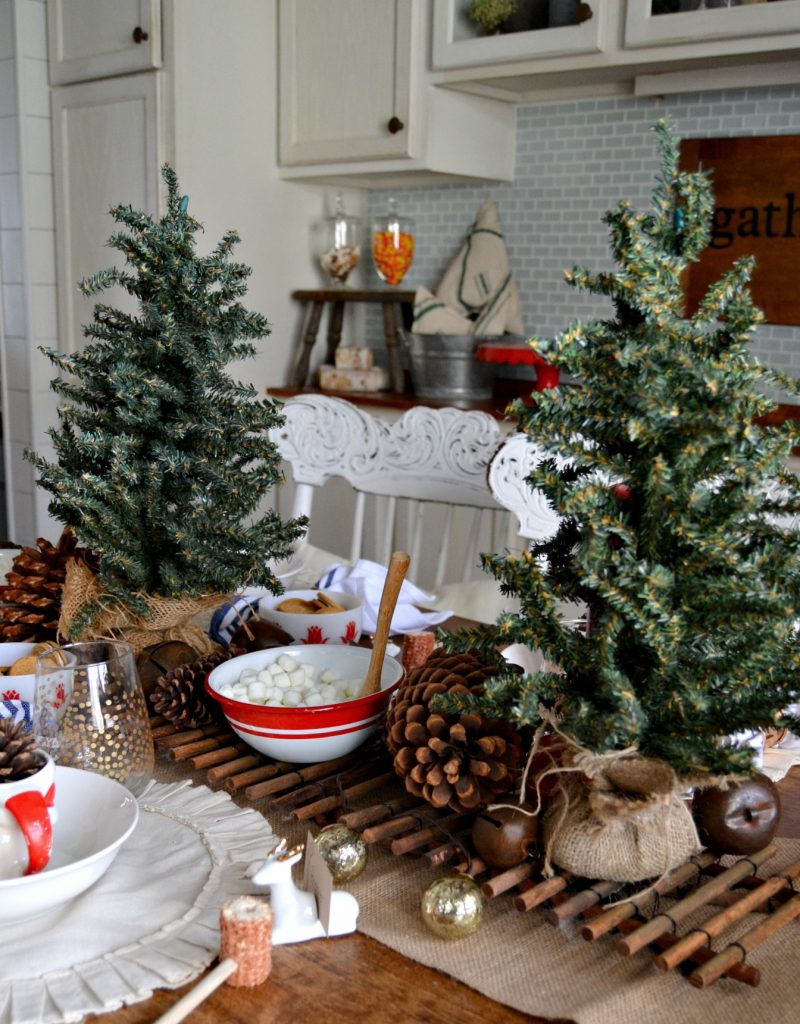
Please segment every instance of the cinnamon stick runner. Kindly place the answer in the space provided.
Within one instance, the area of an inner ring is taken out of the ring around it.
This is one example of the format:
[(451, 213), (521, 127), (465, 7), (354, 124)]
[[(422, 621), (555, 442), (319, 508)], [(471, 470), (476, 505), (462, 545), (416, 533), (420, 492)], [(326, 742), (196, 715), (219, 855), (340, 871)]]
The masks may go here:
[[(740, 963), (733, 966), (726, 974), (730, 978), (753, 987), (759, 986), (761, 975), (760, 970), (750, 965)], [(639, 928), (643, 922), (643, 918), (636, 917), (624, 919), (618, 923), (618, 929), (624, 934), (629, 934)], [(694, 952), (688, 959), (692, 962), (698, 964), (703, 964), (712, 958), (715, 954), (710, 950), (704, 947)], [(678, 941), (673, 935), (662, 935), (651, 944), (661, 950), (667, 950)], [(589, 908), (586, 912), (587, 916), (601, 915), (603, 911), (599, 908)]]
[(231, 733), (227, 728), (216, 725), (210, 725), (195, 729), (179, 731), (173, 734), (160, 736), (157, 740), (158, 746), (164, 748), (171, 748), (195, 741), (214, 736), (224, 737), (226, 743)]
[(800, 916), (800, 892), (771, 914), (761, 923), (746, 933), (692, 973), (689, 978), (692, 985), (699, 988), (707, 987), (732, 968), (732, 966), (743, 961), (747, 954), (769, 938), (785, 925)]
[(546, 880), (535, 885), (530, 889), (514, 898), (514, 907), (521, 912), (529, 911), (567, 888), (573, 877), (569, 872)]
[(219, 749), (221, 743), (225, 741), (228, 737), (212, 737), (207, 739), (198, 740), (172, 747), (168, 752), (168, 757), (172, 760), (182, 761), (188, 759), (193, 756)]
[(655, 959), (655, 966), (661, 970), (670, 970), (687, 958), (696, 950), (710, 943), (711, 939), (719, 935), (730, 925), (739, 920), (767, 900), (776, 892), (789, 886), (800, 874), (800, 860), (788, 867), (781, 874), (770, 877), (757, 888), (750, 891), (735, 904), (715, 914), (704, 922), (702, 928), (693, 930), (679, 940), (668, 950)]
[(292, 818), (297, 821), (304, 821), (335, 809), (344, 802), (355, 799), (367, 793), (383, 787), (396, 780), (396, 775), (393, 771), (379, 775), (343, 789), (341, 796), (337, 793), (317, 800), (292, 811)]
[(442, 815), (426, 808), (420, 815), (412, 814), (399, 816), (364, 829), (362, 833), (362, 839), (369, 844), (385, 840), (409, 832), (418, 828), (422, 820), (433, 822), (441, 819)]
[(338, 819), (339, 823), (343, 824), (353, 829), (363, 828), (392, 818), (400, 812), (419, 805), (419, 798), (409, 794), (404, 794), (398, 798), (355, 811), (340, 815)]
[(207, 776), (208, 783), (212, 785), (222, 781), (230, 776), (257, 766), (263, 763), (263, 759), (258, 755), (250, 755), (240, 757), (217, 766), (209, 770)]
[(659, 880), (646, 892), (641, 895), (634, 895), (628, 900), (604, 911), (583, 926), (580, 933), (585, 940), (593, 941), (607, 934), (615, 928), (619, 928), (621, 922), (634, 916), (639, 909), (652, 900), (653, 894), (666, 895), (682, 885), (691, 881), (706, 868), (713, 864), (716, 858), (711, 852), (705, 851), (690, 861), (674, 869), (663, 878)]
[(320, 779), (349, 767), (355, 762), (356, 758), (353, 754), (318, 764), (313, 764), (298, 770), (290, 771), (262, 783), (258, 783), (246, 789), (246, 794), (249, 799), (256, 799), (290, 789), (300, 784)]
[(194, 770), (199, 770), (214, 767), (232, 760), (246, 751), (247, 745), (243, 743), (238, 743), (235, 745), (219, 748), (211, 752), (197, 756), (193, 756), (189, 760), (190, 767)]
[(486, 881), (482, 886), (482, 891), (485, 896), (490, 899), (502, 894), (512, 888), (520, 882), (530, 877), (533, 872), (533, 864), (529, 862), (525, 862), (512, 868), (508, 869)]
[(452, 834), (456, 828), (466, 822), (471, 820), (475, 815), (471, 811), (446, 816), (429, 827), (392, 841), (391, 846), (392, 853), (398, 855), (406, 854), (423, 846), (432, 841), (441, 838), (443, 830)]
[(488, 867), (480, 857), (476, 857), (463, 858), (454, 865), (454, 870), (459, 873), (468, 874), (473, 878), (487, 871)]
[(673, 905), (668, 912), (659, 913), (635, 932), (617, 944), (619, 954), (627, 956), (637, 952), (660, 935), (672, 931), (679, 922), (704, 905), (717, 894), (728, 889), (735, 883), (750, 874), (754, 874), (758, 866), (776, 853), (776, 847), (773, 843), (762, 850), (740, 860), (720, 875), (706, 883), (689, 896)]
[(625, 883), (604, 881), (598, 881), (555, 906), (542, 911), (549, 922), (558, 925), (567, 923), (589, 908), (598, 904), (607, 897), (617, 893)]
[(289, 766), (281, 761), (271, 764), (264, 764), (232, 776), (224, 781), (223, 788), (225, 792), (232, 793), (258, 782), (269, 779), (285, 771)]

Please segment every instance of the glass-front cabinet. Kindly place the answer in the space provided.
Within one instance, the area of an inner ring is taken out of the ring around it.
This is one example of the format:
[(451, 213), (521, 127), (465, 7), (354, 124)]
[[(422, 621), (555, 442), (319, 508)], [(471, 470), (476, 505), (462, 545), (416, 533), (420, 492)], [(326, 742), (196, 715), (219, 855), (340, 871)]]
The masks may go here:
[[(433, 0), (433, 17), (432, 69), (437, 70), (472, 67), (520, 60), (602, 52), (609, 40), (609, 28), (614, 6), (606, 0), (590, 0), (586, 3), (575, 0), (517, 0), (508, 6), (513, 13), (493, 29), (490, 22), (482, 25), (474, 21), (476, 6), (471, 0)], [(491, 4), (487, 1), (486, 10), (502, 10), (502, 4)]]
[(770, 36), (784, 36), (787, 32), (800, 35), (800, 0), (627, 0), (624, 43), (626, 47), (638, 47), (696, 43), (703, 40), (724, 40)]
[[(694, 91), (700, 88), (727, 88), (742, 84), (777, 85), (800, 81), (800, 0), (510, 0), (430, 0), (432, 16), (431, 80), (438, 86), (524, 103), (545, 99), (635, 93)], [(476, 11), (480, 11), (485, 23), (476, 24)]]

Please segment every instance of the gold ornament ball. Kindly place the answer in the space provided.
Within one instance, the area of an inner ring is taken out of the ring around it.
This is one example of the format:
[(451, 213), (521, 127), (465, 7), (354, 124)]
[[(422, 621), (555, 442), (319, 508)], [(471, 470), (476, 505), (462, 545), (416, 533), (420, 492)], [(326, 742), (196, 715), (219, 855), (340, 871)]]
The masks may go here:
[(367, 862), (367, 846), (361, 836), (345, 826), (335, 824), (326, 827), (318, 834), (315, 841), (331, 873), (335, 884), (342, 884), (354, 879), (363, 872)]
[(421, 901), (421, 912), (423, 921), (432, 932), (438, 936), (450, 940), (456, 940), (473, 934), (478, 928), (481, 922), (485, 905), (485, 898), (479, 886), (470, 876), (463, 874), (450, 874), (433, 882), (424, 892)]

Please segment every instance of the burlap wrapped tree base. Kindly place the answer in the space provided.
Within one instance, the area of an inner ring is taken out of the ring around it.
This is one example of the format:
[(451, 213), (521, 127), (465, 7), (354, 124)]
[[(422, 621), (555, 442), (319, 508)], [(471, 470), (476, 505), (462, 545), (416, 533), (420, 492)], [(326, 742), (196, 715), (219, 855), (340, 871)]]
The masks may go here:
[(551, 803), (541, 823), (547, 866), (554, 864), (581, 877), (623, 882), (636, 882), (657, 878), (681, 864), (702, 848), (691, 813), (681, 796), (681, 788), (673, 771), (666, 763), (638, 756), (597, 756), (575, 747), (566, 758), (567, 770), (560, 777)]
[[(128, 643), (137, 655), (147, 646), (166, 640), (176, 640), (186, 643), (201, 655), (209, 654), (215, 646), (204, 630), (191, 621), (196, 615), (219, 606), (228, 596), (219, 594), (184, 598), (146, 597), (148, 611), (146, 615), (138, 616), (104, 592), (98, 579), (84, 561), (70, 560), (67, 564), (58, 630), (60, 635), (73, 642), (101, 637), (115, 637)], [(98, 610), (87, 625), (76, 630), (75, 619), (91, 604), (98, 604)]]

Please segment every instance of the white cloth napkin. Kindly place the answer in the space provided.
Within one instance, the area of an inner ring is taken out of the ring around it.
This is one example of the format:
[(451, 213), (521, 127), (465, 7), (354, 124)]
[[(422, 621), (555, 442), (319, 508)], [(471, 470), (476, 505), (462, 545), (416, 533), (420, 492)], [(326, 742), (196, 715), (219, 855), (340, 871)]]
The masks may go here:
[[(386, 576), (386, 568), (379, 564), (362, 558), (352, 567), (337, 564), (330, 567), (316, 583), (319, 588), (343, 592), (359, 597), (363, 604), (363, 630), (368, 633), (375, 632), (380, 602)], [(407, 580), (403, 580), (391, 624), (391, 633), (405, 633), (420, 630), (442, 623), (454, 613), (449, 610), (426, 612), (421, 610), (417, 605), (425, 605), (435, 600), (435, 596), (424, 592)]]
[(418, 290), (415, 300), (413, 331), (417, 333), (475, 334), (481, 336), (501, 335), (507, 333), (522, 335), (523, 329), (519, 292), (511, 274), (496, 204), (490, 199), (485, 199), (458, 254), (444, 273), (434, 296)]

